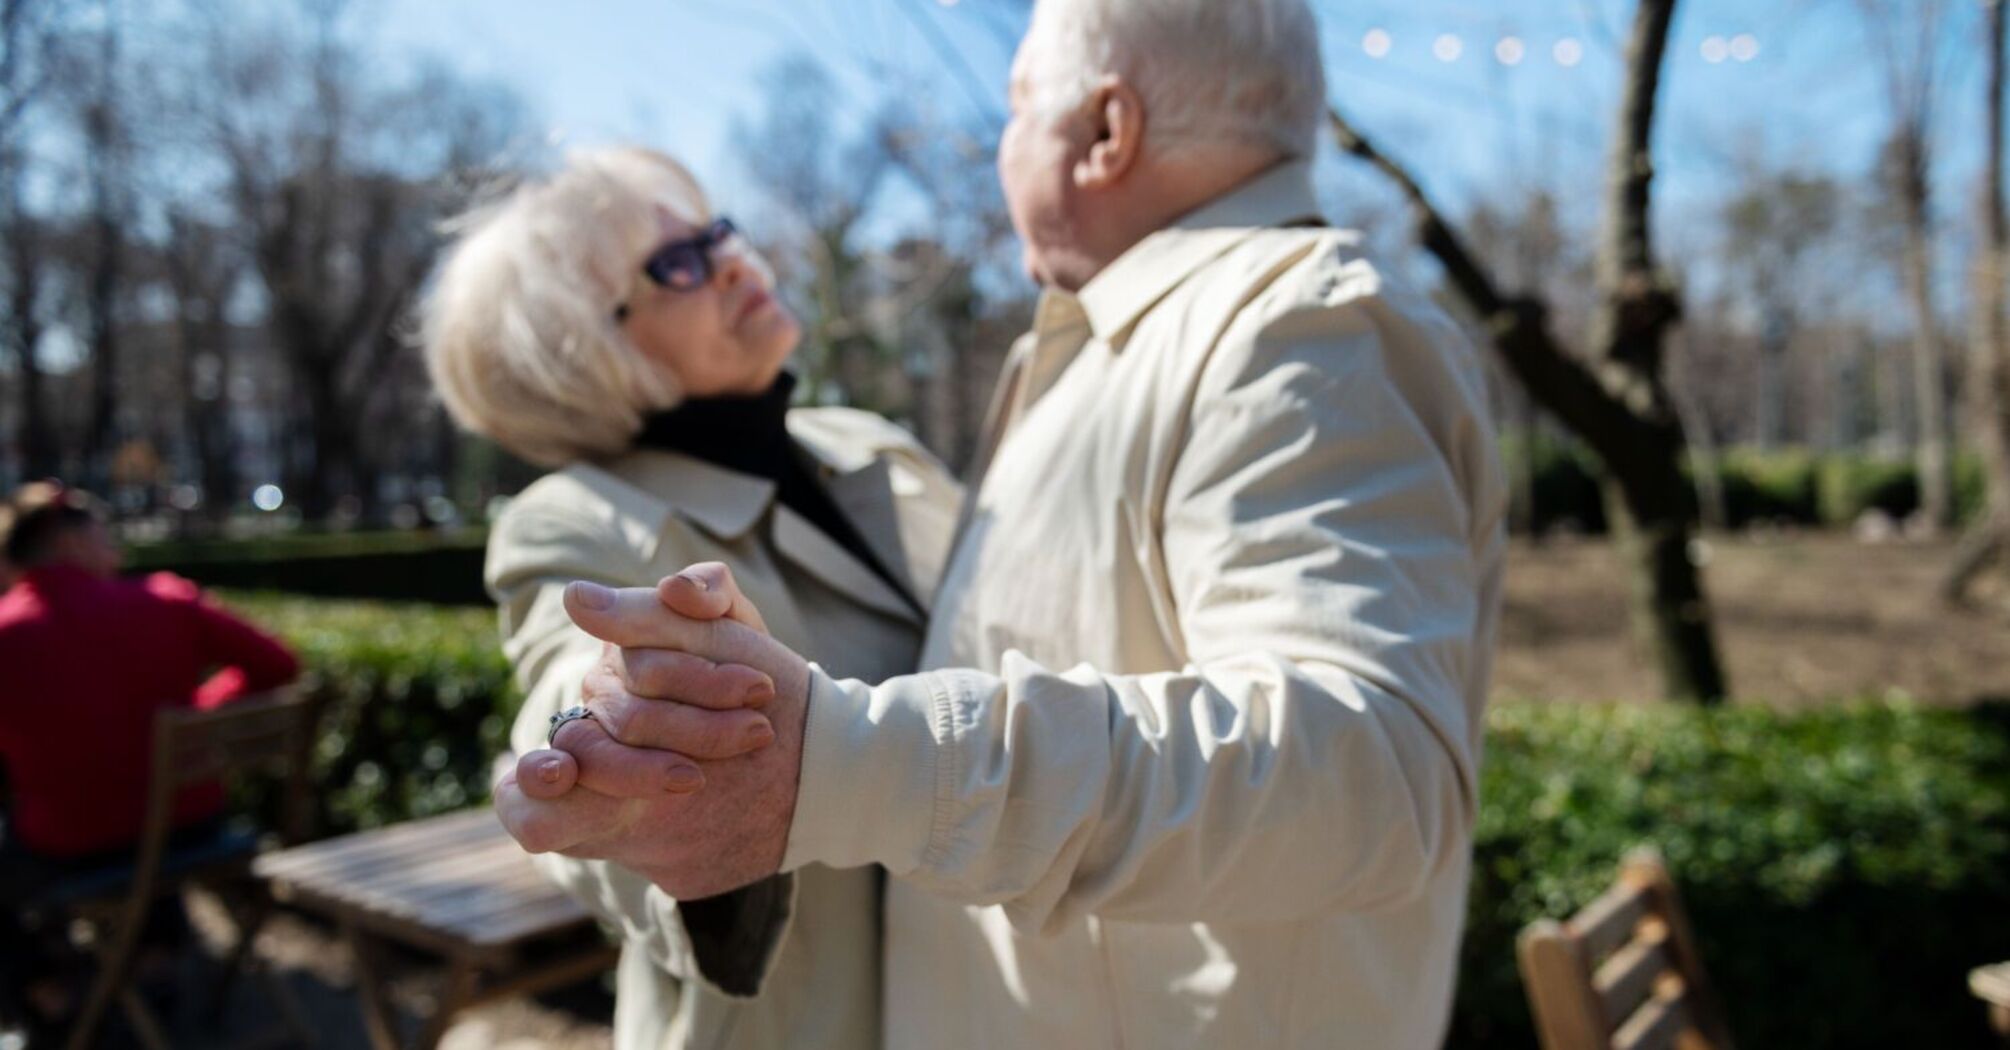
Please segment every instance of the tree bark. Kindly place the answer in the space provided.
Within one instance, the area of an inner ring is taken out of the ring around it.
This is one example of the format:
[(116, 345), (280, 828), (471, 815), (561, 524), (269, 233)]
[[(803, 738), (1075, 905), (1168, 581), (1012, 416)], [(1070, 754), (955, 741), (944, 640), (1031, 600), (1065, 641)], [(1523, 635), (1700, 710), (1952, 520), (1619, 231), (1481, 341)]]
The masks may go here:
[(5, 340), (19, 374), (19, 427), (16, 437), (24, 477), (37, 479), (58, 473), (57, 450), (44, 398), (44, 374), (36, 354), (43, 332), (40, 304), (44, 244), (34, 221), (21, 211), (19, 168), (6, 175), (6, 200), (0, 202), (0, 237), (4, 237), (10, 280)]
[(2004, 194), (2006, 84), (2006, 0), (1990, 0), (1985, 4), (1987, 27), (1984, 37), (1989, 50), (1986, 106), (1986, 169), (1984, 203), (1983, 244), (1979, 247), (1970, 351), (1971, 417), (1986, 470), (1987, 511), (1962, 542), (1943, 582), (1943, 597), (1951, 603), (1964, 604), (1974, 583), (1984, 569), (2010, 551), (2010, 319), (2005, 316), (2005, 281), (2010, 275), (2010, 224)]
[(1608, 173), (1605, 228), (1596, 270), (1602, 299), (1594, 321), (1594, 355), (1584, 363), (1566, 353), (1549, 329), (1546, 305), (1533, 295), (1505, 297), (1410, 175), (1376, 149), (1335, 112), (1328, 116), (1343, 148), (1380, 169), (1398, 184), (1416, 212), (1420, 241), (1441, 262), (1454, 289), (1486, 326), (1496, 350), (1530, 394), (1588, 444), (1604, 465), (1607, 509), (1633, 581), (1635, 630), (1660, 672), (1666, 697), (1708, 704), (1721, 701), (1728, 692), (1701, 575), (1693, 556), (1697, 525), (1688, 483), (1681, 472), (1684, 438), (1661, 372), (1665, 338), (1680, 313), (1674, 293), (1654, 271), (1650, 219), (1652, 168), (1650, 142), (1661, 66), (1676, 0), (1641, 0), (1629, 42), (1628, 71)]
[(124, 121), (117, 83), (117, 36), (109, 27), (102, 37), (97, 95), (86, 102), (83, 116), (90, 197), (91, 260), (85, 307), (91, 381), (83, 460), (86, 485), (109, 495), (112, 481), (111, 461), (118, 444), (118, 392), (120, 384), (120, 327), (117, 313), (123, 285), (124, 235), (128, 213), (120, 181), (128, 176)]
[(1932, 299), (1932, 266), (1927, 148), (1922, 135), (1904, 128), (1899, 146), (1900, 203), (1904, 228), (1903, 264), (1906, 290), (1913, 314), (1912, 383), (1916, 426), (1915, 459), (1919, 479), (1920, 517), (1930, 531), (1941, 531), (1952, 523), (1951, 470), (1945, 372)]

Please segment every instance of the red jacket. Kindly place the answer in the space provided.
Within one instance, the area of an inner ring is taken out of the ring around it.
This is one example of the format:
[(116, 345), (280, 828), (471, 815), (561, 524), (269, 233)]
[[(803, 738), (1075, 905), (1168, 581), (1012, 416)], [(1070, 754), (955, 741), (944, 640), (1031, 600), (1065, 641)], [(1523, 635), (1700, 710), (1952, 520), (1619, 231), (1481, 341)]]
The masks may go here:
[[(132, 846), (140, 834), (148, 782), (154, 712), (165, 707), (211, 707), (284, 684), (298, 675), (298, 661), (278, 641), (203, 600), (194, 583), (163, 573), (140, 580), (104, 580), (65, 565), (31, 569), (0, 598), (0, 757), (12, 798), (8, 836), (37, 855), (67, 857)], [(223, 807), (220, 785), (193, 785), (176, 800), (175, 816), (178, 827), (213, 815)]]

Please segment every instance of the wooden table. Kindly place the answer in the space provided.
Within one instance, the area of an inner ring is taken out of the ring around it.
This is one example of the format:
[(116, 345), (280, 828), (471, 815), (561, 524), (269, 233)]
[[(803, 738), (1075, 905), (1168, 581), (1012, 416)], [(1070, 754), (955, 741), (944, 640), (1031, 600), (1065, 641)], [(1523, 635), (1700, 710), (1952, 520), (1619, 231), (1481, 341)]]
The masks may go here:
[[(371, 1042), (380, 1050), (409, 1046), (431, 1050), (458, 1011), (496, 998), (533, 993), (577, 982), (614, 966), (619, 951), (598, 938), (591, 915), (534, 869), (529, 856), (505, 833), (490, 810), (482, 808), (341, 837), (264, 855), (255, 862), (254, 872), (269, 881), (277, 900), (336, 920), (354, 953), (358, 986)], [(445, 990), (413, 1043), (403, 1043), (386, 984), (387, 946), (398, 945), (442, 958), (448, 971)]]

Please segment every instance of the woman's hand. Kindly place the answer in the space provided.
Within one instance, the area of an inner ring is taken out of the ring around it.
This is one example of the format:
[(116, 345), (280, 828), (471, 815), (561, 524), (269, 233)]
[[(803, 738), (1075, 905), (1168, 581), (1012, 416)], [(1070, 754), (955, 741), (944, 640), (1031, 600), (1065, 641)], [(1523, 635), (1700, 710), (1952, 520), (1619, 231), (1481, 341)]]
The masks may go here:
[[(670, 649), (623, 649), (605, 642), (600, 661), (582, 684), (582, 703), (593, 716), (562, 725), (548, 748), (529, 752), (517, 760), (515, 783), (532, 799), (558, 799), (576, 786), (614, 797), (646, 798), (662, 792), (689, 793), (703, 787), (703, 772), (694, 761), (731, 758), (768, 745), (775, 737), (773, 726), (760, 711), (776, 694), (769, 676), (743, 664), (721, 664)], [(767, 628), (757, 609), (741, 594), (723, 563), (701, 563), (660, 581), (655, 593), (666, 609), (693, 621), (728, 620), (765, 634)], [(569, 588), (568, 603), (578, 599)]]

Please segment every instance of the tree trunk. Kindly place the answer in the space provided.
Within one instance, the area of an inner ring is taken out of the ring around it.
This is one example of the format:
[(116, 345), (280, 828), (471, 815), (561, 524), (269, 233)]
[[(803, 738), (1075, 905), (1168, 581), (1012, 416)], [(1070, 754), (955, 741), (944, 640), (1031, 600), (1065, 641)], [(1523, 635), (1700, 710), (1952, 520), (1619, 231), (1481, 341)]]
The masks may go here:
[(2010, 550), (2010, 321), (2005, 312), (2005, 281), (2010, 275), (2010, 219), (2006, 219), (2004, 125), (2006, 102), (2006, 17), (2004, 0), (1988, 0), (1985, 39), (1989, 48), (1983, 241), (1978, 250), (1974, 317), (1971, 330), (1969, 389), (1972, 421), (1985, 466), (1987, 491), (1986, 513), (1965, 538), (1943, 583), (1943, 597), (1954, 604), (1963, 603), (1980, 572)]
[(1930, 201), (1925, 143), (1907, 131), (1900, 147), (1901, 203), (1905, 230), (1903, 256), (1906, 290), (1913, 314), (1912, 382), (1916, 431), (1915, 458), (1919, 481), (1920, 517), (1928, 529), (1937, 532), (1952, 524), (1951, 475), (1944, 368), (1932, 300)]
[(1422, 243), (1443, 263), (1449, 282), (1490, 331), (1495, 347), (1526, 389), (1593, 449), (1605, 466), (1608, 505), (1636, 593), (1634, 627), (1645, 649), (1653, 655), (1667, 697), (1708, 704), (1720, 701), (1728, 693), (1699, 570), (1692, 557), (1696, 528), (1693, 507), (1681, 469), (1684, 438), (1661, 375), (1665, 338), (1680, 312), (1673, 291), (1654, 273), (1650, 226), (1651, 132), (1662, 63), (1676, 0), (1640, 0), (1629, 45), (1627, 78), (1608, 173), (1605, 230), (1597, 266), (1601, 300), (1593, 325), (1594, 360), (1584, 364), (1565, 353), (1548, 329), (1546, 305), (1533, 297), (1505, 298), (1408, 173), (1380, 153), (1336, 113), (1328, 117), (1343, 147), (1395, 179), (1417, 213)]
[(11, 198), (0, 205), (7, 208), (4, 230), (12, 277), (5, 339), (19, 373), (19, 430), (16, 437), (24, 476), (31, 479), (53, 476), (58, 472), (57, 449), (45, 404), (44, 391), (45, 377), (36, 353), (43, 332), (38, 304), (43, 261), (41, 240), (31, 221), (19, 212), (18, 174), (14, 174), (5, 188)]

